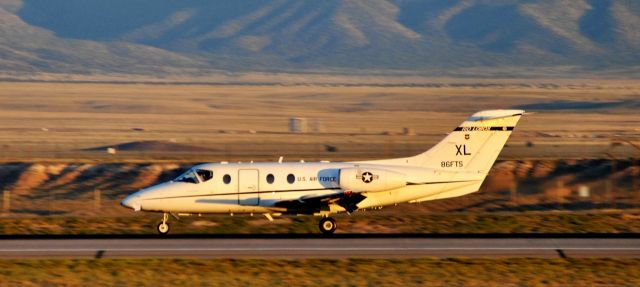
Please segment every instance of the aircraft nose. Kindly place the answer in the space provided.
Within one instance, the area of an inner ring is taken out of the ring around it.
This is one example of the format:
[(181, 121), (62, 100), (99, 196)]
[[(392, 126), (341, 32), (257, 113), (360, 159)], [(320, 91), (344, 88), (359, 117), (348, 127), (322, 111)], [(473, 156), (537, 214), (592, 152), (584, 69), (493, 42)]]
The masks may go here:
[(128, 196), (122, 200), (120, 204), (125, 207), (133, 209), (135, 211), (140, 211), (141, 208), (138, 195), (130, 195)]

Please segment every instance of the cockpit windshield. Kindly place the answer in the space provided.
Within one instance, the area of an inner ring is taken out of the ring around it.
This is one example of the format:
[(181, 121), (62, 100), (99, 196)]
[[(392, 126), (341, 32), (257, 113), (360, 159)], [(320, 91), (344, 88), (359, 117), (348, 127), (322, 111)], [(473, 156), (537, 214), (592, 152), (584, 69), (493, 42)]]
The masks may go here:
[(209, 170), (200, 169), (194, 170), (195, 169), (191, 169), (181, 175), (174, 180), (176, 182), (184, 182), (197, 184), (203, 182), (205, 182), (213, 178), (213, 172)]
[(188, 170), (188, 171), (184, 173), (178, 177), (173, 181), (177, 182), (184, 182), (197, 184), (199, 181), (196, 174), (193, 170)]

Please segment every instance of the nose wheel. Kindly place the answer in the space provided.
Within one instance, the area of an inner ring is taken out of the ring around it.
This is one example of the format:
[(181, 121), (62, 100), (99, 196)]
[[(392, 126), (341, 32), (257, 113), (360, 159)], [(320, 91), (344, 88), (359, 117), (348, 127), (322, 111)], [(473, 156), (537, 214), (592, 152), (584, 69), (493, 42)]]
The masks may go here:
[(337, 228), (337, 226), (336, 222), (333, 218), (329, 217), (325, 217), (321, 219), (319, 223), (319, 227), (320, 231), (324, 234), (333, 234)]
[(162, 222), (158, 224), (157, 229), (158, 233), (162, 235), (165, 235), (169, 233), (170, 228), (168, 222), (167, 224), (168, 218), (169, 213), (164, 213), (163, 216), (163, 220)]

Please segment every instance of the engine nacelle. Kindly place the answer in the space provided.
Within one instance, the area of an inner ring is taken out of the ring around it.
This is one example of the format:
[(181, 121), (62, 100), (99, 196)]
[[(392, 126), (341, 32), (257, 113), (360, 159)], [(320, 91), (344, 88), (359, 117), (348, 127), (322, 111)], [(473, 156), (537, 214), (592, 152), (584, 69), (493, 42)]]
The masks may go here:
[(375, 192), (388, 190), (403, 187), (407, 184), (405, 175), (397, 172), (381, 169), (364, 168), (360, 167), (361, 168), (344, 168), (340, 170), (339, 184), (342, 189), (357, 192)]

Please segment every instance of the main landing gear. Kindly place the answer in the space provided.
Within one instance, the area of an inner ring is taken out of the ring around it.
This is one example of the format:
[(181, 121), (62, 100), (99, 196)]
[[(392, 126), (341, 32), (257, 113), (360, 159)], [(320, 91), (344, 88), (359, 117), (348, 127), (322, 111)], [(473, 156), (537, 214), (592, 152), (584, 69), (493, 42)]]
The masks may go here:
[(333, 234), (337, 228), (337, 226), (336, 222), (333, 218), (329, 217), (324, 217), (320, 220), (319, 224), (319, 228), (320, 230), (323, 234)]
[(164, 235), (168, 234), (168, 233), (170, 229), (168, 222), (167, 224), (169, 213), (164, 213), (162, 222), (158, 224), (157, 228), (157, 232), (158, 230), (159, 234)]

